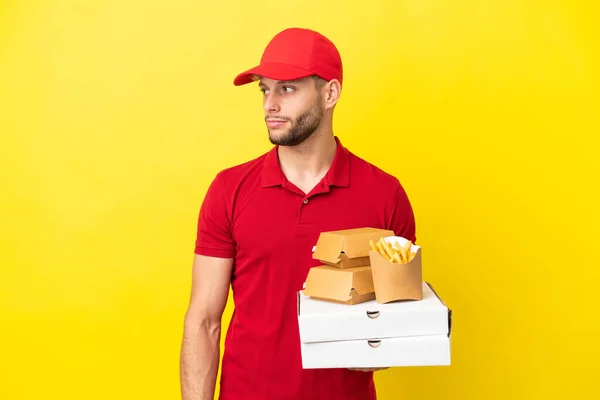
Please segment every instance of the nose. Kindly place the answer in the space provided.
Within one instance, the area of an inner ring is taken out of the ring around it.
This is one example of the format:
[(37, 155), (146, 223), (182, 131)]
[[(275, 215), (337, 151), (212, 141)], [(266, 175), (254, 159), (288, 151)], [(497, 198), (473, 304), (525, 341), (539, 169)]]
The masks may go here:
[(280, 110), (279, 105), (275, 97), (271, 94), (269, 94), (264, 97), (264, 109), (267, 114), (277, 112)]

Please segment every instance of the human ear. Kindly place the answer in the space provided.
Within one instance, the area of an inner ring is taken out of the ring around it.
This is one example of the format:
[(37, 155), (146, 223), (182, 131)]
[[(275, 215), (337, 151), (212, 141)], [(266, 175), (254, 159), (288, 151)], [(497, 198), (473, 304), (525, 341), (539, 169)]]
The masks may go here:
[(326, 84), (323, 89), (324, 93), (323, 92), (323, 97), (326, 109), (333, 108), (338, 102), (341, 95), (341, 84), (337, 79), (333, 79)]

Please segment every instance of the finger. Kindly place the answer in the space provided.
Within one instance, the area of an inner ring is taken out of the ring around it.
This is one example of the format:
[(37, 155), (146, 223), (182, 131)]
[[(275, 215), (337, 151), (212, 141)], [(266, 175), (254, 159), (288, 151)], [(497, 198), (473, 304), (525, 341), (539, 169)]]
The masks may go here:
[(348, 368), (348, 369), (353, 371), (368, 372), (372, 372), (389, 369), (391, 367), (382, 367), (378, 368)]

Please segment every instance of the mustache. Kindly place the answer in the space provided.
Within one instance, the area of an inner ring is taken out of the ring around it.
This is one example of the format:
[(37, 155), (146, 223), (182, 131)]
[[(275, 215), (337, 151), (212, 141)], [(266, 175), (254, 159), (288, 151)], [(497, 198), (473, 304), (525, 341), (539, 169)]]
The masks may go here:
[(289, 117), (279, 116), (274, 116), (268, 115), (266, 116), (265, 117), (265, 122), (268, 119), (275, 119), (280, 120), (291, 121), (293, 120)]

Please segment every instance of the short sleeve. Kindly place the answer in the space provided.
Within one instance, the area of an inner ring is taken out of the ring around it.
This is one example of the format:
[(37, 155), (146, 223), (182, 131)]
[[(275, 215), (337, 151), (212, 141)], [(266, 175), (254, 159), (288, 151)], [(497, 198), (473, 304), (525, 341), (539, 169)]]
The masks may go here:
[(223, 258), (233, 258), (235, 255), (235, 245), (231, 228), (230, 202), (231, 197), (228, 193), (221, 174), (218, 174), (209, 187), (200, 209), (197, 226), (197, 235), (195, 245), (195, 254)]
[(406, 192), (398, 180), (396, 180), (396, 188), (393, 195), (391, 211), (389, 217), (387, 229), (394, 231), (395, 235), (403, 237), (410, 240), (414, 243), (416, 243), (416, 226), (414, 212)]

